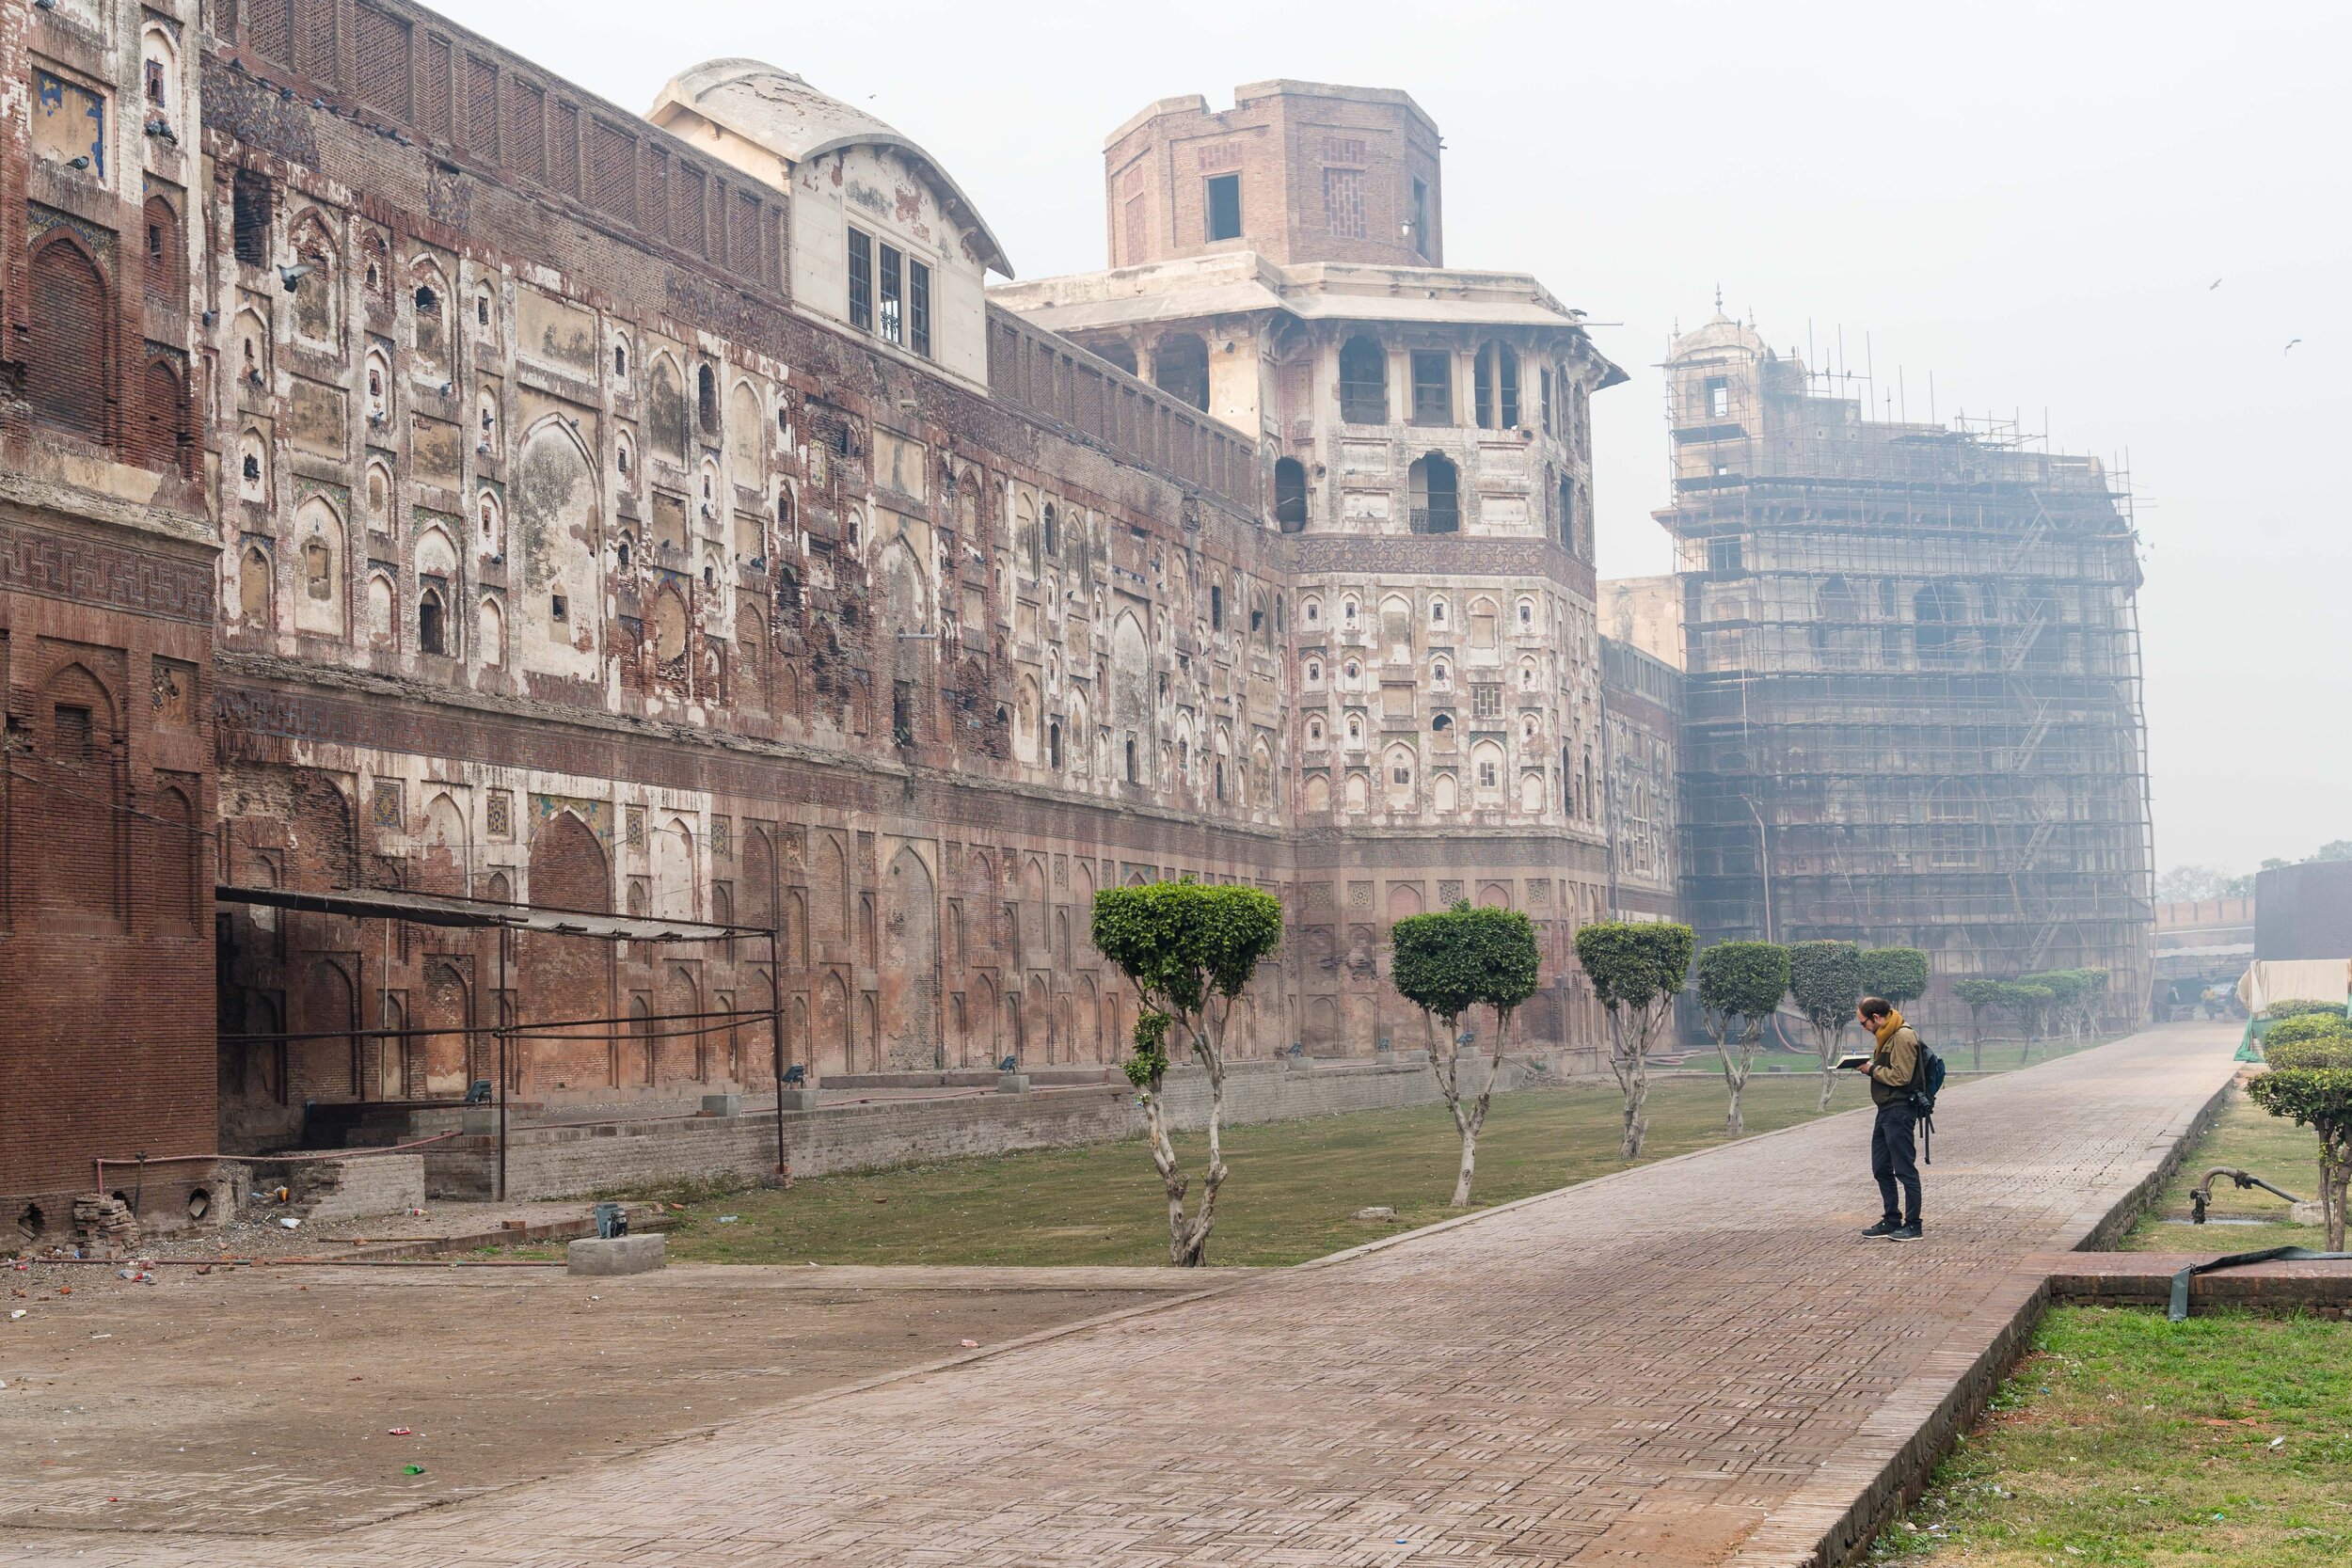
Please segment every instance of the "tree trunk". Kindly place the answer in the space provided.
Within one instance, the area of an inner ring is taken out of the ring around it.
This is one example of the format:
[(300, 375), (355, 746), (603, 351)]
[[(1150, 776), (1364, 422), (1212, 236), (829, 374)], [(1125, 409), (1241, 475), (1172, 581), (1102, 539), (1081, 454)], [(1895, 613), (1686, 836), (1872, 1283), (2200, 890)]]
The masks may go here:
[(2348, 1189), (2352, 1189), (2352, 1140), (2347, 1140), (2345, 1148), (2324, 1145), (2321, 1164), (2323, 1213), (2326, 1231), (2325, 1251), (2343, 1252), (2345, 1246)]
[(1817, 1111), (1824, 1113), (1829, 1110), (1836, 1085), (1835, 1063), (1838, 1054), (1838, 1043), (1842, 1037), (1843, 1024), (1826, 1030), (1818, 1024), (1813, 1024), (1821, 1073), (1821, 1086)]
[(1457, 1128), (1459, 1132), (1459, 1160), (1456, 1183), (1450, 1200), (1450, 1207), (1459, 1209), (1470, 1208), (1474, 1175), (1476, 1144), (1479, 1130), (1477, 1117), (1463, 1116), (1457, 1112)]
[(1453, 1208), (1468, 1207), (1475, 1163), (1475, 1145), (1484, 1106), (1479, 1107), (1480, 1117), (1474, 1117), (1463, 1105), (1458, 1079), (1459, 1047), (1454, 1021), (1448, 1020), (1446, 1039), (1441, 1046), (1436, 1037), (1434, 1016), (1424, 1009), (1424, 1030), (1431, 1069), (1456, 1127), (1459, 1143), (1459, 1162), (1456, 1184), (1450, 1201)]
[(1646, 1096), (1646, 1051), (1653, 1030), (1647, 1006), (1635, 1016), (1631, 1042), (1628, 1045), (1625, 1031), (1618, 1032), (1619, 1049), (1612, 1063), (1624, 1095), (1621, 1158), (1627, 1160), (1638, 1158), (1646, 1131), (1646, 1122), (1642, 1114)]
[(1174, 1262), (1182, 1267), (1201, 1266), (1205, 1261), (1205, 1249), (1214, 1226), (1216, 1199), (1228, 1172), (1221, 1160), (1221, 1118), (1224, 1078), (1221, 1043), (1222, 1026), (1232, 1007), (1230, 1000), (1213, 1025), (1210, 1021), (1217, 1000), (1213, 999), (1203, 1006), (1200, 1028), (1193, 1033), (1193, 1048), (1207, 1072), (1210, 1085), (1210, 1102), (1207, 1119), (1208, 1152), (1199, 1205), (1189, 1226), (1184, 1227), (1182, 1244), (1175, 1250)]
[[(1509, 1014), (1498, 1011), (1495, 1041), (1489, 1052), (1487, 1078), (1478, 1097), (1466, 1111), (1460, 1104), (1457, 1087), (1451, 1099), (1461, 1141), (1457, 1180), (1450, 1207), (1469, 1208), (1474, 1172), (1476, 1145), (1499, 1077)], [(1450, 1075), (1450, 1081), (1458, 1085), (1458, 1078)]]
[(1723, 1036), (1717, 1037), (1718, 1049), (1723, 1057), (1728, 1098), (1725, 1130), (1726, 1136), (1735, 1138), (1744, 1135), (1741, 1098), (1752, 1070), (1754, 1059), (1760, 1046), (1763, 1025), (1760, 1020), (1753, 1027), (1742, 1032), (1729, 1048)]
[(1185, 1261), (1184, 1250), (1187, 1231), (1185, 1207), (1188, 1180), (1179, 1170), (1165, 1116), (1162, 1075), (1154, 1074), (1151, 1081), (1145, 1098), (1148, 1143), (1153, 1163), (1162, 1178), (1167, 1196), (1171, 1265), (1183, 1266)]
[(1981, 1026), (1979, 1022), (1972, 1031), (1972, 1065), (1975, 1071), (1982, 1072), (1982, 1042)]

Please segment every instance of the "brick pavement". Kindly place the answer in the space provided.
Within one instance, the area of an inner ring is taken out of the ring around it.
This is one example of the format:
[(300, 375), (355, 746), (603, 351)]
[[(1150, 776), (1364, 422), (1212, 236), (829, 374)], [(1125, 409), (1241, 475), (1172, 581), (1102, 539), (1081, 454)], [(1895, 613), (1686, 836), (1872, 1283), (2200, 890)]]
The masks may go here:
[(331, 1568), (551, 1568), (574, 1564), (956, 1564), (960, 1568), (1208, 1568), (1213, 1565), (1799, 1562), (1859, 1539), (1918, 1450), (1935, 1447), (2028, 1321), (2042, 1286), (2026, 1255), (2083, 1243), (2151, 1177), (2232, 1074), (2228, 1031), (2185, 1024), (1949, 1091), (1928, 1187), (1928, 1243), (1899, 1247), (1854, 1236), (1876, 1213), (1862, 1116), (1840, 1117), (1622, 1174), (1166, 1307), (1147, 1307), (946, 1367), (818, 1397), (575, 1476), (312, 1541), (65, 1535), (16, 1544), (88, 1568), (240, 1563)]

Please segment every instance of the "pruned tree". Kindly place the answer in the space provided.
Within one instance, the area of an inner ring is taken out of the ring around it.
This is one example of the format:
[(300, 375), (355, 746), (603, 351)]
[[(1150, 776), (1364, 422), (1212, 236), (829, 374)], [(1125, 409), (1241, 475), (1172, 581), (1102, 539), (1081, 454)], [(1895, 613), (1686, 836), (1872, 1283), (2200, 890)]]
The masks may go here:
[(2015, 1018), (2026, 1036), (2026, 1042), (2021, 1060), (2029, 1055), (2032, 1044), (2042, 1037), (2043, 1020), (2056, 996), (2052, 989), (2037, 982), (2003, 982), (1999, 1005)]
[(2327, 1251), (2342, 1252), (2345, 1243), (2347, 1187), (2352, 1187), (2352, 1030), (2338, 1018), (2333, 1026), (2307, 1032), (2311, 1037), (2278, 1044), (2279, 1027), (2270, 1031), (2264, 1042), (2268, 1069), (2249, 1083), (2249, 1097), (2270, 1113), (2312, 1128), (2320, 1139), (2319, 1174)]
[[(1470, 1201), (1477, 1142), (1500, 1072), (1511, 1016), (1536, 988), (1541, 955), (1533, 924), (1524, 913), (1456, 902), (1451, 909), (1399, 920), (1391, 929), (1391, 979), (1401, 995), (1422, 1010), (1425, 1026), (1442, 1021), (1442, 1037), (1430, 1028), (1429, 1063), (1457, 1128), (1460, 1157), (1452, 1207), (1468, 1207)], [(1465, 1103), (1459, 1077), (1465, 1037), (1457, 1030), (1461, 1017), (1478, 1004), (1491, 1007), (1497, 1016), (1485, 1081), (1474, 1100)]]
[(1923, 995), (1929, 987), (1931, 973), (1928, 956), (1924, 950), (1907, 947), (1866, 948), (1861, 953), (1862, 970), (1861, 995), (1877, 995), (1901, 1009)]
[(2081, 1039), (2084, 1006), (2092, 994), (2090, 982), (2086, 972), (2077, 968), (2042, 972), (2024, 976), (2021, 983), (2044, 989), (2050, 992), (2048, 1006), (2058, 1026), (2068, 1032), (2070, 1047), (2078, 1047)]
[(2087, 992), (2083, 1005), (2084, 1027), (2095, 1035), (2111, 985), (2111, 974), (2104, 969), (2088, 968), (2078, 971), (2084, 977)]
[(1602, 922), (1583, 927), (1575, 936), (1576, 952), (1598, 1000), (1610, 1014), (1614, 1038), (1611, 1066), (1624, 1095), (1621, 1157), (1637, 1158), (1647, 1128), (1643, 1113), (1647, 1092), (1646, 1057), (1689, 974), (1694, 938), (1690, 927), (1668, 923)]
[(1822, 1079), (1818, 1109), (1827, 1111), (1837, 1081), (1835, 1067), (1845, 1024), (1851, 1021), (1863, 992), (1861, 951), (1853, 942), (1816, 941), (1791, 944), (1789, 951), (1791, 965), (1790, 996), (1813, 1031)]
[(1973, 1069), (1980, 1071), (1982, 1067), (1983, 1020), (1985, 1012), (2001, 1005), (2004, 983), (1994, 979), (1973, 977), (1955, 981), (1953, 988), (1954, 995), (1970, 1009)]
[(1740, 1101), (1768, 1022), (1788, 992), (1791, 979), (1788, 949), (1779, 944), (1753, 942), (1725, 942), (1704, 950), (1697, 958), (1696, 995), (1722, 1060), (1728, 1094), (1725, 1133), (1735, 1137), (1744, 1132)]
[[(1234, 1006), (1263, 958), (1279, 945), (1281, 930), (1280, 906), (1273, 896), (1251, 887), (1200, 885), (1187, 880), (1104, 890), (1095, 895), (1091, 925), (1092, 944), (1132, 983), (1139, 1002), (1131, 1056), (1123, 1068), (1141, 1094), (1152, 1157), (1167, 1190), (1170, 1261), (1179, 1267), (1203, 1263), (1217, 1196), (1228, 1173), (1221, 1158), (1221, 1114), (1226, 1065), (1223, 1036)], [(1163, 1093), (1171, 1037), (1203, 1067), (1208, 1079), (1207, 1155), (1198, 1207), (1186, 1213), (1188, 1180), (1177, 1164)]]

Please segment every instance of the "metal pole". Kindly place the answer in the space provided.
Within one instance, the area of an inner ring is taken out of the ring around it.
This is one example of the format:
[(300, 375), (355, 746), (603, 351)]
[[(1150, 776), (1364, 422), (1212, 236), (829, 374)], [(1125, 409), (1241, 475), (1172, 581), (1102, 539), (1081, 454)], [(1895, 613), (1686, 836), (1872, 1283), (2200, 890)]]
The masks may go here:
[[(390, 1030), (389, 982), (389, 953), (392, 918), (388, 915), (384, 921), (383, 958), (379, 977), (379, 1029)], [(380, 1052), (377, 1065), (378, 1091), (384, 1075)], [(405, 1072), (402, 1085), (403, 1098), (406, 1099), (406, 1085)], [(388, 1041), (384, 1049), (392, 1049)], [(363, 1090), (361, 1100), (368, 1098)]]
[(768, 933), (771, 952), (770, 974), (771, 1040), (775, 1103), (774, 1117), (776, 1145), (775, 1174), (782, 1177), (787, 1165), (784, 1101), (786, 1067), (783, 1037), (780, 977), (780, 935), (781, 912), (779, 900), (776, 925)]
[(498, 932), (498, 991), (499, 1023), (497, 1178), (498, 1201), (504, 1202), (508, 1195), (508, 1086), (510, 1072), (509, 1055), (511, 1028), (507, 1007), (508, 953), (512, 928), (501, 924)]
[(1759, 860), (1763, 897), (1763, 909), (1765, 927), (1765, 941), (1769, 943), (1774, 942), (1769, 853), (1769, 840), (1766, 826), (1759, 810), (1752, 797), (1743, 795), (1740, 797), (1749, 808), (1756, 822), (1759, 834)]

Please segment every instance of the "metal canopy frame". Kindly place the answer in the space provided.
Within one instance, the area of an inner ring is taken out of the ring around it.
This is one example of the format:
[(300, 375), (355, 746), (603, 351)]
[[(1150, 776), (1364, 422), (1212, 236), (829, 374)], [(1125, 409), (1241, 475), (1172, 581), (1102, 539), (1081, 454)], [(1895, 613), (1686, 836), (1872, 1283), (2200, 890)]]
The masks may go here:
[[(772, 1068), (775, 1090), (775, 1170), (781, 1175), (787, 1166), (784, 1112), (785, 1068), (781, 1002), (781, 929), (700, 921), (626, 916), (400, 889), (337, 889), (308, 891), (220, 884), (215, 889), (217, 902), (257, 905), (363, 920), (397, 921), (451, 928), (489, 929), (498, 931), (498, 991), (507, 994), (513, 933), (524, 931), (603, 941), (662, 943), (761, 939), (768, 942)], [(503, 1202), (507, 1192), (509, 1041), (530, 1032), (524, 1021), (518, 1019), (488, 1029), (497, 1040), (498, 1196)], [(355, 1036), (385, 1031), (353, 1031)], [(470, 1025), (464, 1033), (484, 1032)]]

